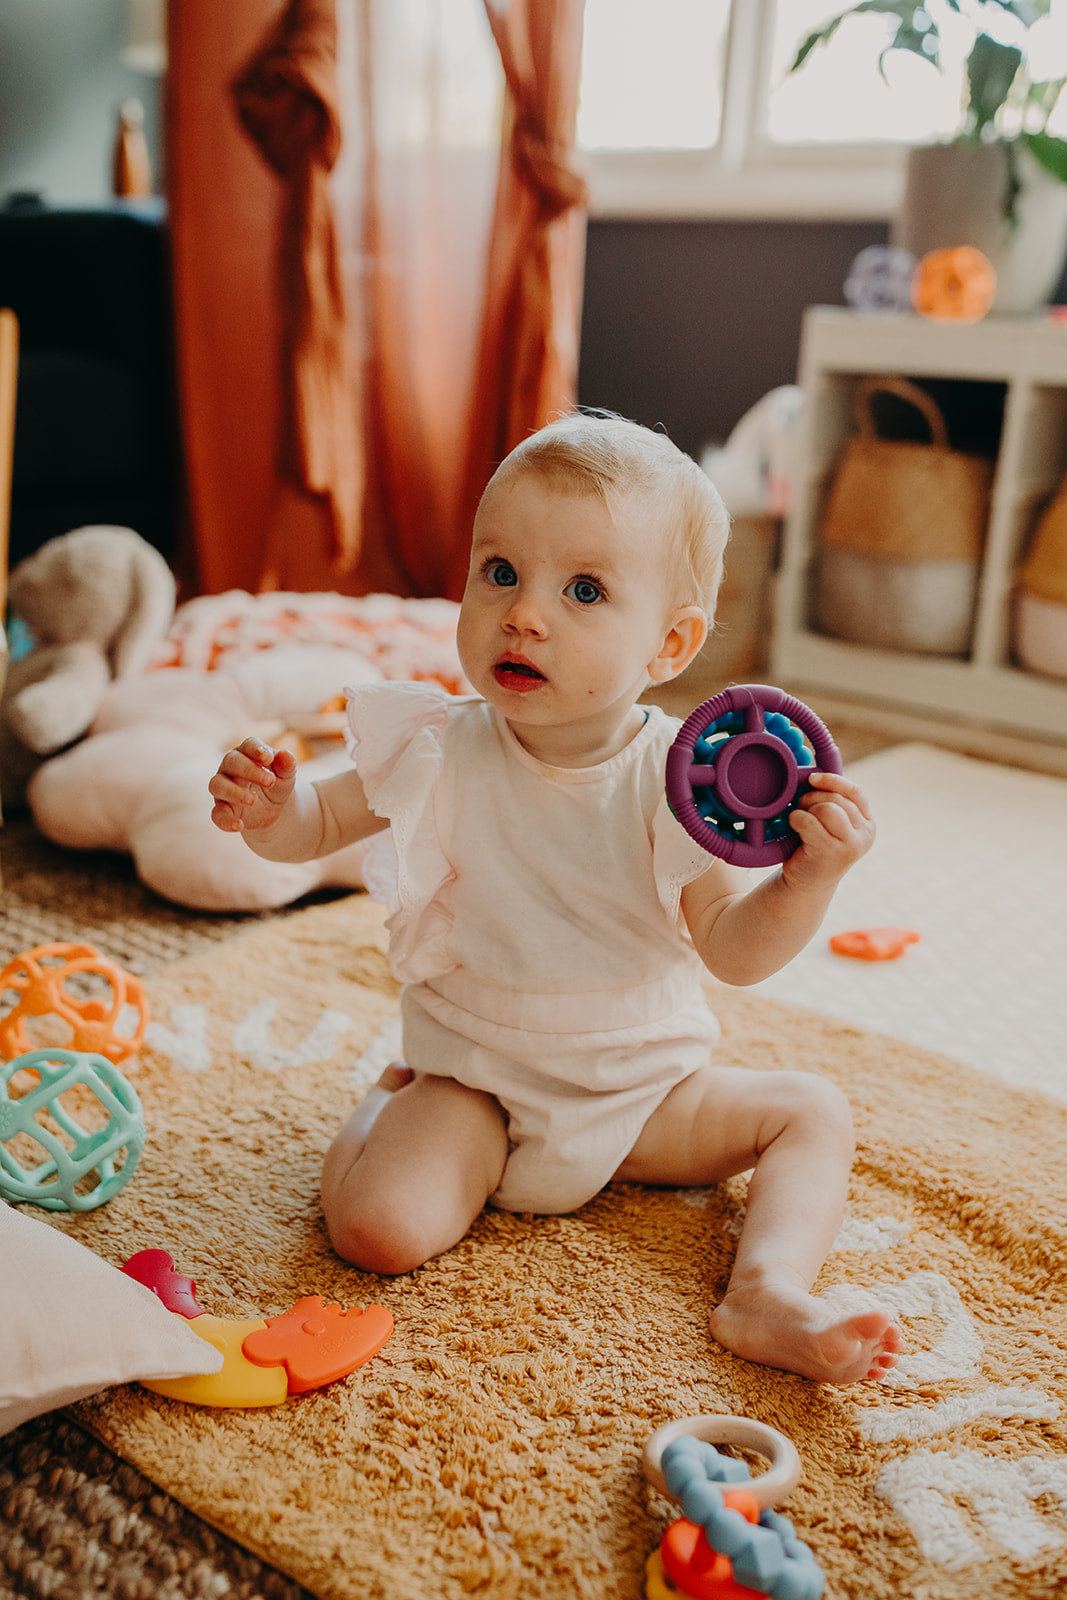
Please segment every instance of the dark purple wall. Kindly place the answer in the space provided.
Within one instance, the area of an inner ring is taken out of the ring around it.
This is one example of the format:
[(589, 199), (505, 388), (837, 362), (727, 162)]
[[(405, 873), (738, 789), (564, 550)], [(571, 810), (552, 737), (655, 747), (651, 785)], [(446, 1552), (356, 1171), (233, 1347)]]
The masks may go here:
[[(887, 242), (885, 222), (641, 221), (593, 220), (589, 223), (579, 386), (580, 403), (605, 407), (650, 425), (660, 424), (680, 446), (697, 456), (707, 443), (721, 443), (744, 412), (772, 387), (795, 381), (802, 312), (812, 304), (844, 304), (843, 285), (850, 263), (864, 246)], [(1052, 303), (1067, 304), (1067, 263)]]
[(804, 309), (811, 304), (843, 304), (842, 286), (853, 258), (867, 245), (885, 243), (888, 230), (883, 222), (634, 221), (592, 220), (588, 232), (579, 389), (580, 404), (606, 407), (649, 425), (661, 424), (679, 446), (697, 455), (707, 442), (721, 442), (748, 408), (772, 387), (795, 381), (801, 319)]

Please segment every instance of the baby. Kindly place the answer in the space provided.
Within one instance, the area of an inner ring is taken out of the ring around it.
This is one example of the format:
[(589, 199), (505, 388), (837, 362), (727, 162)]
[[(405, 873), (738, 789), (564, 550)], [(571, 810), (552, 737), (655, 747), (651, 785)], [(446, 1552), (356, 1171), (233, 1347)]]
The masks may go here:
[(427, 684), (377, 684), (348, 694), (353, 769), (312, 784), (298, 777), (294, 757), (250, 737), (225, 755), (210, 785), (214, 821), (268, 860), (309, 860), (388, 828), (368, 849), (395, 846), (390, 961), (401, 983), (405, 1065), (390, 1067), (338, 1134), (325, 1159), (321, 1200), (336, 1250), (365, 1271), (403, 1274), (458, 1242), (485, 1204), (540, 1214), (574, 1211), (612, 1180), (687, 1187), (712, 1185), (751, 1169), (746, 1214), (727, 1291), (710, 1319), (713, 1336), (739, 1356), (832, 1383), (882, 1377), (896, 1362), (901, 1336), (884, 1310), (841, 1317), (809, 1292), (842, 1219), (854, 1149), (848, 1102), (829, 1081), (807, 1073), (748, 1071), (713, 1064), (718, 1027), (701, 984), (702, 966), (730, 985), (754, 984), (787, 963), (817, 932), (841, 875), (870, 848), (875, 831), (863, 792), (847, 778), (818, 773), (791, 821), (801, 844), (777, 872), (750, 887), (745, 873), (700, 850), (674, 819), (664, 799), (664, 764), (679, 723), (639, 697), (679, 676), (704, 644), (721, 577), (729, 516), (706, 475), (664, 436), (618, 418), (571, 415), (531, 435), (500, 465), (480, 501), (458, 627), (459, 657), (477, 696), (458, 698)]

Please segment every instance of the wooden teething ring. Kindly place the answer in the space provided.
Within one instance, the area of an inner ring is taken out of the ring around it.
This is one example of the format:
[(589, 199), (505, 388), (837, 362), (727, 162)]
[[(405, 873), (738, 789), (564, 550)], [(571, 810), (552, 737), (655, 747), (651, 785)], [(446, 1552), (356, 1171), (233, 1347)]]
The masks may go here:
[(802, 1472), (800, 1456), (791, 1441), (775, 1428), (757, 1421), (727, 1414), (701, 1414), (680, 1419), (664, 1425), (649, 1436), (643, 1448), (642, 1463), (646, 1478), (659, 1492), (673, 1499), (662, 1472), (661, 1462), (664, 1449), (680, 1436), (688, 1434), (713, 1445), (730, 1445), (757, 1452), (770, 1460), (769, 1469), (745, 1483), (744, 1488), (753, 1494), (762, 1510), (769, 1509), (790, 1494), (799, 1482)]

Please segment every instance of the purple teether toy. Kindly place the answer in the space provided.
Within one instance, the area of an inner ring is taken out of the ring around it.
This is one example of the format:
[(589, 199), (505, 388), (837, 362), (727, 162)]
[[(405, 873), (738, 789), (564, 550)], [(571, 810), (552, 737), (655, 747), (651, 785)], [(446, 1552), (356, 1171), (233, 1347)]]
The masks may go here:
[(810, 708), (773, 685), (749, 684), (730, 687), (702, 704), (686, 719), (666, 757), (666, 791), (671, 810), (690, 836), (707, 851), (741, 867), (761, 867), (784, 862), (797, 847), (800, 839), (789, 825), (789, 816), (807, 787), (811, 771), (843, 772), (840, 755), (827, 729)]

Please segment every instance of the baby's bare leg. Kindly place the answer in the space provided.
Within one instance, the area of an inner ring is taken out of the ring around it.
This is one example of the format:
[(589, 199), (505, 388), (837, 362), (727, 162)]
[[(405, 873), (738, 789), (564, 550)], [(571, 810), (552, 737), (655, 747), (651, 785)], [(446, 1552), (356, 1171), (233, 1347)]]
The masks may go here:
[(809, 1293), (842, 1219), (854, 1149), (848, 1104), (832, 1084), (813, 1075), (708, 1068), (679, 1084), (652, 1116), (616, 1177), (631, 1181), (688, 1186), (716, 1183), (751, 1168), (746, 1215), (726, 1295), (711, 1317), (711, 1331), (720, 1343), (746, 1358), (824, 1381), (845, 1383), (882, 1375), (896, 1363), (901, 1337), (886, 1311), (878, 1311), (842, 1318)]
[(386, 1274), (406, 1273), (460, 1241), (500, 1182), (508, 1152), (506, 1121), (494, 1098), (445, 1078), (426, 1076), (392, 1090), (369, 1130), (358, 1105), (325, 1154), (321, 1188), (323, 1208), (331, 1239), (338, 1254), (365, 1270)]

